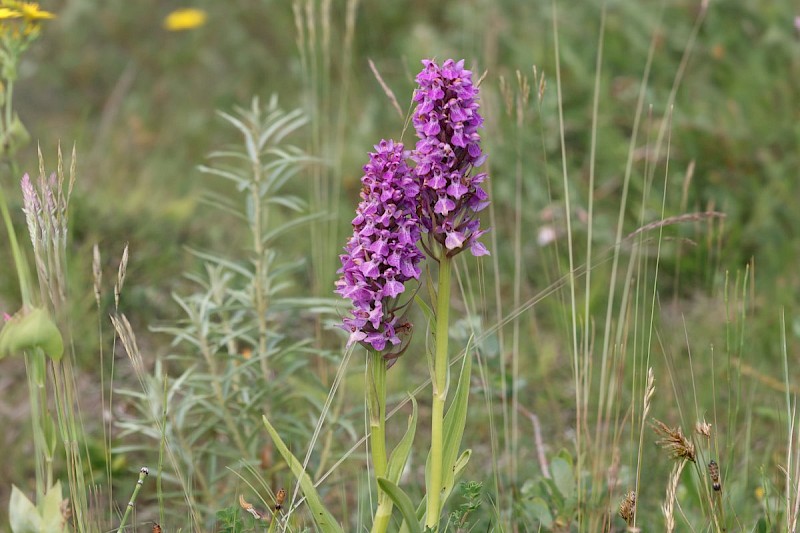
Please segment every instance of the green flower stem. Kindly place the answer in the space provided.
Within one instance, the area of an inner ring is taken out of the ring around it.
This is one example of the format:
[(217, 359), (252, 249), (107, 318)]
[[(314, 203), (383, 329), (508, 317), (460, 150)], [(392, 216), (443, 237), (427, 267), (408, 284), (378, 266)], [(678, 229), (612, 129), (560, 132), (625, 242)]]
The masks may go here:
[[(369, 350), (367, 377), (367, 397), (369, 413), (370, 433), (370, 444), (375, 478), (386, 477), (388, 461), (387, 457), (385, 437), (386, 389), (386, 362), (381, 353), (373, 350)], [(387, 529), (392, 510), (392, 504), (388, 497), (379, 489), (378, 501), (379, 505), (374, 518), (372, 530), (373, 533), (383, 533)]]
[(427, 491), (426, 527), (435, 531), (438, 525), (441, 509), (441, 497), (443, 470), (443, 429), (444, 407), (447, 394), (449, 319), (449, 308), (452, 260), (443, 253), (439, 263), (439, 273), (436, 308), (435, 344), (434, 367), (431, 431), (431, 459), (429, 484)]

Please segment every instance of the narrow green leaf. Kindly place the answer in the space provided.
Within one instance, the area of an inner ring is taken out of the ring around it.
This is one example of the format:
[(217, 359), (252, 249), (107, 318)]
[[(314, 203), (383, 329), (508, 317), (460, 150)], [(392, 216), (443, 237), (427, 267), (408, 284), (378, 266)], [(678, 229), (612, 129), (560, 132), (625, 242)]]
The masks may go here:
[[(470, 337), (466, 347), (458, 383), (453, 400), (444, 418), (444, 440), (443, 463), (444, 467), (443, 488), (447, 494), (453, 489), (454, 479), (454, 468), (459, 452), (467, 418), (472, 362), (470, 351), (472, 338)], [(447, 499), (442, 497), (443, 507)]]
[(418, 409), (416, 400), (413, 395), (409, 395), (412, 405), (412, 413), (409, 419), (407, 429), (404, 435), (391, 454), (388, 462), (387, 473), (387, 478), (395, 484), (399, 483), (400, 477), (410, 454), (414, 438), (418, 415)]
[(294, 456), (280, 437), (278, 433), (265, 416), (262, 417), (266, 428), (270, 435), (276, 447), (290, 468), (292, 472), (298, 480), (309, 507), (311, 511), (315, 522), (323, 533), (344, 533), (343, 530), (336, 520), (324, 506), (309, 475), (305, 471), (302, 465)]
[[(420, 502), (417, 507), (415, 516), (417, 520), (412, 523), (423, 524), (425, 519), (425, 515), (427, 503), (427, 495), (423, 495)], [(410, 529), (408, 521), (404, 519), (402, 523), (400, 528), (399, 533), (410, 533)]]
[(435, 316), (433, 311), (421, 297), (418, 294), (414, 296), (415, 303), (419, 306), (429, 324), (435, 321)]
[(417, 518), (413, 505), (408, 495), (400, 488), (388, 479), (379, 477), (377, 480), (379, 486), (389, 497), (401, 513), (408, 528), (409, 533), (423, 533)]

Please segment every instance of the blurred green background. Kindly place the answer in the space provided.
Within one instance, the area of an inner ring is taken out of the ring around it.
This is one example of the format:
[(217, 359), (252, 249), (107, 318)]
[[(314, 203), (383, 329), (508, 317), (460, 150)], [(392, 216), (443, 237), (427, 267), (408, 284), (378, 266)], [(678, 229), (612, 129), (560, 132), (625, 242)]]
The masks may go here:
[[(366, 152), (383, 137), (401, 137), (404, 126), (369, 67), (370, 59), (407, 112), (420, 58), (464, 58), (481, 82), (484, 135), (496, 212), (496, 253), (502, 274), (514, 269), (515, 175), (523, 175), (522, 228), (523, 300), (556, 280), (555, 260), (565, 261), (563, 197), (553, 28), (558, 27), (565, 143), (577, 242), (586, 241), (586, 224), (580, 221), (588, 206), (593, 92), (597, 76), (596, 59), (603, 2), (557, 2), (557, 16), (551, 2), (496, 0), (362, 2), (210, 1), (190, 4), (207, 12), (207, 23), (190, 31), (170, 32), (162, 26), (166, 14), (189, 4), (170, 1), (44, 1), (41, 6), (58, 14), (25, 56), (16, 89), (17, 109), (34, 142), (17, 157), (26, 171), (35, 172), (37, 141), (51, 169), (57, 144), (78, 149), (78, 180), (72, 206), (72, 274), (76, 283), (74, 323), (92, 314), (91, 246), (98, 241), (111, 274), (125, 242), (131, 246), (128, 286), (122, 306), (140, 332), (144, 350), (153, 355), (167, 351), (165, 339), (147, 332), (147, 326), (178, 316), (169, 294), (186, 283), (181, 274), (197, 265), (184, 246), (235, 253), (244, 243), (230, 222), (200, 201), (205, 191), (230, 192), (195, 170), (208, 152), (236, 139), (214, 112), (276, 94), (284, 108), (303, 107), (312, 122), (294, 142), (329, 163), (322, 171), (332, 184), (341, 183), (329, 249), (312, 257), (305, 238), (287, 240), (282, 255), (310, 260), (296, 276), (298, 294), (330, 296), (341, 244), (348, 232)], [(759, 372), (780, 378), (779, 310), (785, 310), (789, 329), (789, 353), (799, 346), (800, 238), (800, 34), (795, 22), (800, 10), (795, 0), (712, 2), (685, 64), (681, 63), (702, 5), (699, 1), (607, 1), (597, 129), (594, 241), (600, 251), (612, 247), (638, 93), (652, 45), (652, 59), (641, 135), (634, 149), (634, 171), (625, 217), (626, 234), (661, 217), (661, 197), (665, 194), (665, 217), (715, 210), (727, 217), (667, 227), (664, 235), (683, 245), (667, 245), (662, 258), (659, 291), (676, 339), (682, 339), (684, 322), (701, 351), (721, 339), (725, 313), (717, 306), (727, 271), (734, 277), (751, 263), (755, 278), (747, 347)], [(563, 333), (563, 301), (553, 298), (542, 303), (535, 332), (522, 341), (538, 358), (524, 361), (524, 401), (537, 411), (561, 413), (542, 421), (554, 449), (569, 442), (571, 398), (569, 361), (554, 339)], [(25, 395), (13, 385), (25, 369), (3, 360), (1, 416), (14, 427), (0, 443), (6, 456), (24, 457), (25, 416), (16, 407)], [(502, 87), (517, 87), (517, 71), (532, 80), (534, 68), (547, 81), (540, 103), (535, 82), (521, 122), (508, 107)], [(6, 242), (1, 243), (0, 310), (11, 313), (20, 306)], [(661, 153), (655, 170), (646, 165), (664, 116), (670, 113), (669, 154)], [(85, 322), (86, 349), (78, 355), (92, 384), (94, 318)], [(0, 468), (3, 479), (23, 483), (25, 464), (7, 459)], [(0, 180), (15, 209), (20, 206), (17, 176), (2, 173)], [(537, 244), (536, 234), (551, 228), (562, 242), (558, 248)], [(293, 8), (316, 23), (298, 29)], [(310, 186), (302, 177), (290, 186), (306, 197)], [(511, 294), (511, 275), (500, 275), (502, 294)], [(666, 107), (678, 73), (681, 77), (671, 110)], [(347, 32), (348, 6), (355, 9), (353, 32)], [(604, 311), (601, 286), (591, 305)], [(312, 279), (318, 271), (330, 272), (328, 280)], [(766, 405), (783, 399), (765, 392)], [(411, 145), (413, 134), (406, 131), (402, 140)]]

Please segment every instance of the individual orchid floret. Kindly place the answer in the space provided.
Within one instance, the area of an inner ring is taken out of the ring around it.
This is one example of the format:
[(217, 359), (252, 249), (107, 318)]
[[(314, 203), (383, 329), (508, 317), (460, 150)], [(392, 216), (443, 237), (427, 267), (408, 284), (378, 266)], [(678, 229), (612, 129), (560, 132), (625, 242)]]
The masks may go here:
[(423, 229), (428, 235), (426, 250), (432, 257), (432, 241), (436, 241), (445, 248), (448, 257), (469, 248), (474, 256), (487, 255), (489, 250), (477, 240), (488, 230), (481, 230), (477, 213), (488, 205), (488, 196), (480, 184), (487, 178), (486, 173), (473, 173), (473, 169), (481, 166), (485, 159), (480, 147), (480, 137), (478, 130), (484, 122), (478, 111), (478, 89), (473, 85), (471, 71), (464, 69), (464, 61), (448, 59), (440, 67), (434, 60), (422, 60), (424, 67), (416, 78), (418, 85), (413, 98), (417, 105), (413, 115), (413, 123), (419, 139), (412, 154), (416, 166), (414, 170), (420, 187), (419, 216)]
[(336, 283), (336, 293), (353, 301), (352, 314), (344, 319), (342, 327), (350, 333), (349, 343), (362, 342), (377, 351), (385, 351), (388, 345), (401, 345), (400, 333), (409, 327), (399, 312), (405, 306), (399, 303), (398, 297), (405, 292), (405, 281), (419, 278), (420, 272), (418, 265), (423, 255), (416, 245), (420, 238), (420, 232), (416, 201), (420, 188), (406, 161), (408, 155), (402, 144), (389, 140), (382, 140), (370, 155), (369, 163), (363, 167), (361, 198), (353, 222), (353, 234), (346, 243), (345, 253), (340, 256), (342, 266), (339, 270), (341, 277)]

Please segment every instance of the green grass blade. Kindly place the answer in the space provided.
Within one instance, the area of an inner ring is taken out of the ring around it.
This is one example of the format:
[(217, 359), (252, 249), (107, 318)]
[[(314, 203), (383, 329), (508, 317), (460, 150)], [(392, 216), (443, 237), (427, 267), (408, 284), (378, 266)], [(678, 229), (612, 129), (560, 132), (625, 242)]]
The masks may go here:
[(323, 533), (343, 533), (343, 530), (330, 512), (324, 507), (318, 494), (310, 477), (305, 471), (302, 465), (294, 456), (282, 440), (273, 426), (269, 422), (265, 415), (262, 418), (266, 428), (278, 450), (299, 482), (316, 524)]
[(380, 488), (385, 492), (400, 511), (405, 521), (405, 525), (410, 533), (423, 533), (418, 521), (416, 513), (412, 503), (408, 495), (394, 483), (388, 479), (379, 477), (377, 481)]

